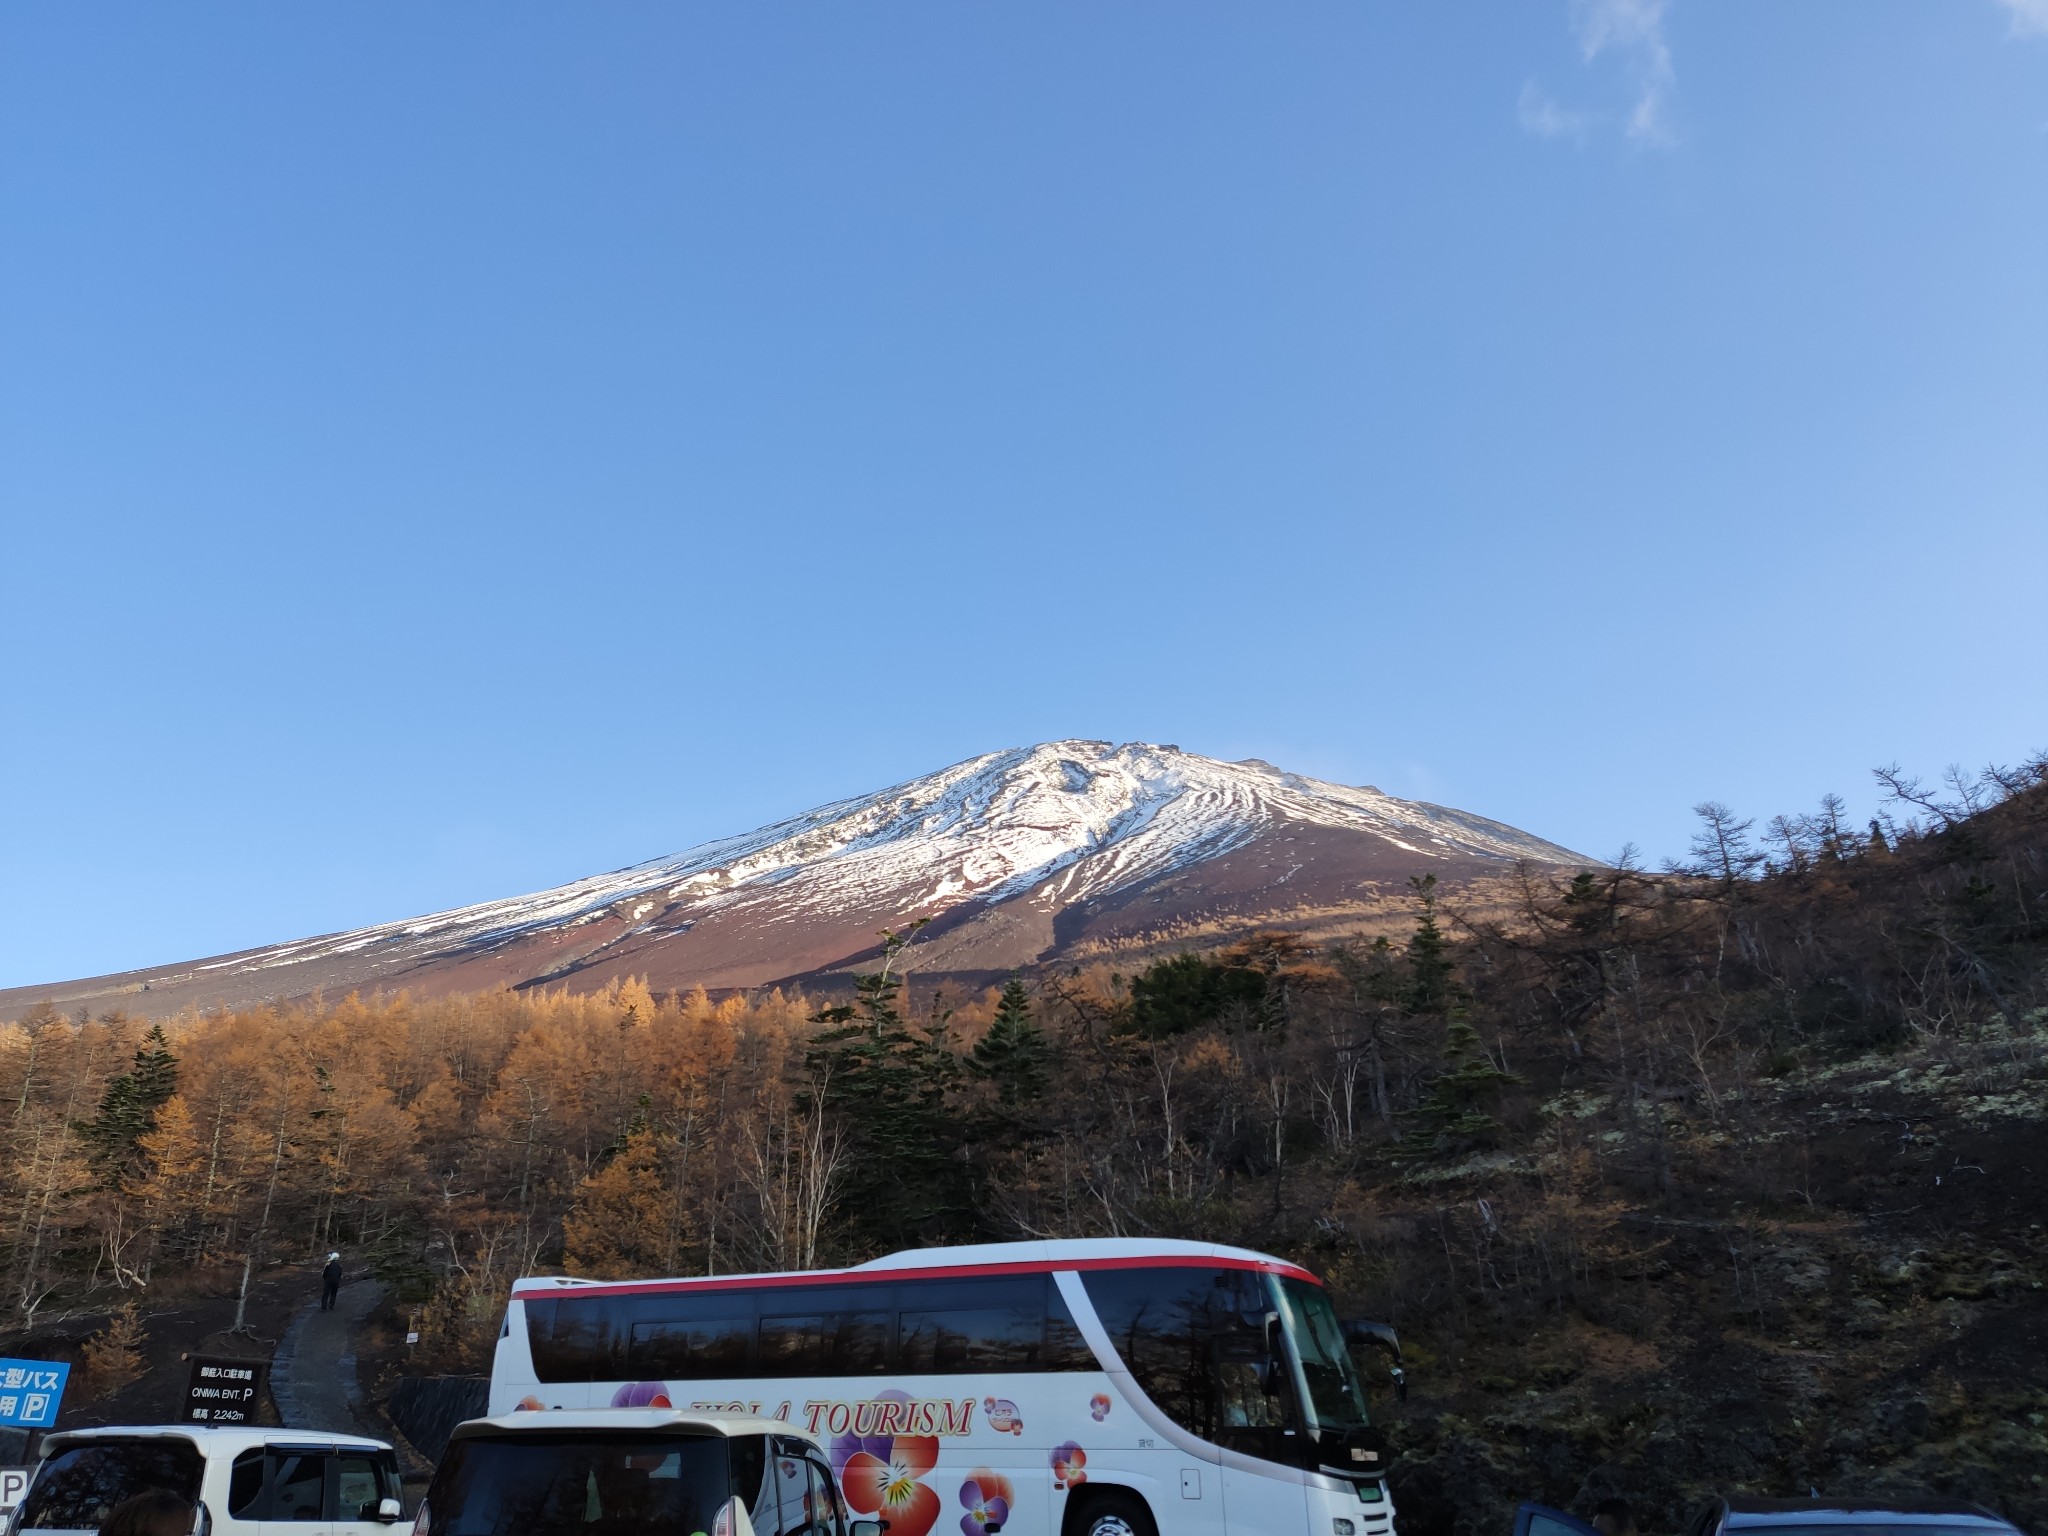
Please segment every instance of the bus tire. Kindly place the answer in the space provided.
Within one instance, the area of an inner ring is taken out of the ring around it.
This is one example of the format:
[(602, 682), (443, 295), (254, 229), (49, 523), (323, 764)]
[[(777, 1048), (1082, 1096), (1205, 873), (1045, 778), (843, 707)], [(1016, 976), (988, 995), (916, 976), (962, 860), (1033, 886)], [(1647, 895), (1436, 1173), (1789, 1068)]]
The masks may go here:
[(1143, 1498), (1131, 1491), (1111, 1486), (1089, 1491), (1085, 1499), (1070, 1504), (1062, 1536), (1158, 1536), (1157, 1526)]

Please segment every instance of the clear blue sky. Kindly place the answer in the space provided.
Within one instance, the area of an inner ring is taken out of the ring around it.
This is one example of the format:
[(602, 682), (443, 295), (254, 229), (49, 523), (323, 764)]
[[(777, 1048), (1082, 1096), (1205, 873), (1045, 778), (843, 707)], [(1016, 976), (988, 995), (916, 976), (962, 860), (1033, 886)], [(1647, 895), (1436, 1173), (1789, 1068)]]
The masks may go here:
[(654, 856), (997, 747), (1065, 735), (1173, 742), (1471, 808), (1595, 854), (1681, 852), (1702, 797), (1766, 816), (1839, 789), (1867, 812), (1872, 764), (2013, 761), (2048, 740), (2048, 0), (1217, 5), (987, 4), (8, 5), (0, 14), (0, 724), (0, 985), (163, 962), (511, 893)]

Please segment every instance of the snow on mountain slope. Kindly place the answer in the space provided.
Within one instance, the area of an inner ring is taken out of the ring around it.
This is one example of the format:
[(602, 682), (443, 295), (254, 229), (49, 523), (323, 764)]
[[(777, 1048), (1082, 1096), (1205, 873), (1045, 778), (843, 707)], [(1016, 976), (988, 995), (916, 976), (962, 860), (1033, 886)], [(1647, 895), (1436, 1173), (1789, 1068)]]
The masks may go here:
[(1368, 832), (1418, 857), (1583, 864), (1582, 857), (1505, 825), (1465, 813), (1287, 773), (1262, 762), (1224, 762), (1165, 747), (1064, 741), (986, 754), (916, 780), (662, 859), (541, 892), (228, 957), (205, 968), (246, 971), (389, 948), (414, 951), (493, 946), (522, 934), (592, 921), (635, 900), (629, 923), (670, 930), (773, 888), (776, 922), (864, 907), (883, 895), (907, 913), (930, 916), (966, 902), (995, 903), (1032, 891), (1060, 905), (1097, 898), (1240, 848), (1267, 829), (1289, 822)]
[(1560, 866), (1588, 862), (1570, 851), (1479, 816), (1287, 773), (1260, 761), (1224, 762), (1161, 746), (1065, 741), (987, 754), (903, 784), (655, 861), (528, 895), (177, 966), (0, 993), (0, 1013), (39, 1001), (76, 1005), (116, 996), (125, 1009), (154, 1013), (382, 988), (434, 993), (558, 983), (587, 988), (630, 973), (658, 986), (749, 987), (846, 968), (872, 952), (878, 928), (934, 918), (918, 951), (924, 971), (986, 972), (1035, 963), (1056, 954), (1125, 949), (1195, 933), (1212, 936), (1295, 915), (1353, 912), (1429, 870), (1452, 882), (1507, 870), (1517, 859)]

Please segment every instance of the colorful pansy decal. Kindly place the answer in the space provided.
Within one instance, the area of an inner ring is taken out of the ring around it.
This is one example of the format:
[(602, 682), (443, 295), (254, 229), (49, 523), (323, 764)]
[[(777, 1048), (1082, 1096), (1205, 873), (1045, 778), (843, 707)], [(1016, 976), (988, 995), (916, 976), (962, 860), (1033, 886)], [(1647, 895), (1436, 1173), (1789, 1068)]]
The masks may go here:
[(1085, 1452), (1077, 1443), (1068, 1441), (1053, 1449), (1050, 1455), (1050, 1463), (1056, 1488), (1070, 1489), (1086, 1482), (1085, 1466), (1087, 1458)]
[(959, 1522), (963, 1536), (988, 1536), (1008, 1522), (1014, 1498), (1014, 1488), (1006, 1477), (989, 1469), (977, 1467), (959, 1489), (959, 1499), (966, 1512)]
[(615, 1392), (611, 1402), (611, 1407), (644, 1407), (669, 1408), (673, 1406), (664, 1382), (640, 1382), (623, 1385)]
[(1098, 1422), (1106, 1420), (1111, 1408), (1111, 1399), (1105, 1394), (1095, 1394), (1090, 1401), (1090, 1409), (1093, 1419)]
[[(888, 1522), (888, 1536), (928, 1536), (943, 1506), (937, 1493), (922, 1481), (934, 1468), (939, 1450), (935, 1435), (858, 1435), (846, 1432), (833, 1439), (832, 1462), (847, 1503), (856, 1511)], [(879, 1401), (911, 1401), (905, 1393), (891, 1391), (880, 1395)]]

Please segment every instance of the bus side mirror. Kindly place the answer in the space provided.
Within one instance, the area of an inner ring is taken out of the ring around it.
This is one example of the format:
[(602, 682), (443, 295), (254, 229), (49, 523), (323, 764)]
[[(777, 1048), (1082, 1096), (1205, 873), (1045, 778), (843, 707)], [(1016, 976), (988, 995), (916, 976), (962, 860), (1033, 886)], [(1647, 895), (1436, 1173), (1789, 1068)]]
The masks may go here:
[(1340, 1325), (1343, 1335), (1355, 1361), (1362, 1362), (1370, 1352), (1384, 1355), (1398, 1400), (1406, 1400), (1405, 1374), (1402, 1367), (1402, 1351), (1397, 1332), (1391, 1324), (1363, 1319), (1346, 1319)]
[(377, 1507), (375, 1518), (384, 1524), (394, 1524), (402, 1519), (402, 1504), (397, 1498), (386, 1498), (381, 1500)]

